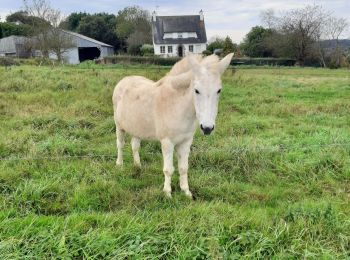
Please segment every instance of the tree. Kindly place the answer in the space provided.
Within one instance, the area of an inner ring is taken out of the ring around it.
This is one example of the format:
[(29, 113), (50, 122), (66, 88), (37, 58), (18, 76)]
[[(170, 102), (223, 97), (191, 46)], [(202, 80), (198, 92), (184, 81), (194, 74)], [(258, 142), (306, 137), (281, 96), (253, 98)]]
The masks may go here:
[(319, 40), (325, 21), (329, 15), (321, 6), (313, 5), (308, 5), (306, 7), (285, 12), (279, 17), (270, 12), (268, 15), (262, 15), (264, 22), (270, 26), (276, 32), (273, 36), (277, 37), (269, 42), (271, 43), (276, 43), (277, 47), (281, 48), (281, 42), (298, 61), (302, 67), (305, 63), (306, 59), (313, 55), (315, 52), (315, 43)]
[(272, 51), (268, 44), (268, 38), (271, 37), (272, 33), (272, 29), (265, 29), (264, 27), (260, 26), (254, 26), (246, 36), (243, 41), (243, 42), (240, 47), (244, 54), (250, 57), (271, 57), (272, 55)]
[(117, 35), (115, 30), (116, 26), (116, 17), (114, 14), (102, 13), (90, 14), (83, 12), (77, 13), (71, 13), (62, 23), (61, 21), (60, 27), (70, 31), (73, 31), (87, 36), (105, 43), (112, 45), (117, 50), (120, 46), (120, 41)]
[(238, 48), (238, 45), (233, 43), (230, 37), (228, 36), (227, 36), (224, 41), (223, 46), (223, 55), (225, 56), (230, 53), (237, 52)]
[(17, 25), (13, 23), (7, 22), (1, 23), (0, 21), (0, 38), (8, 37), (9, 36), (14, 35), (23, 36), (27, 36), (31, 35), (31, 28), (30, 26), (25, 24), (21, 24)]
[[(261, 16), (263, 22), (272, 29), (272, 33), (266, 40), (267, 45), (272, 50), (273, 56), (293, 57), (297, 59), (300, 65), (320, 63), (322, 67), (328, 66), (339, 67), (345, 55), (345, 49), (341, 47), (340, 40), (340, 36), (345, 32), (349, 25), (347, 21), (343, 18), (339, 18), (333, 17), (329, 11), (325, 10), (320, 6), (314, 5), (309, 5), (303, 8), (291, 10), (283, 13), (279, 16), (275, 16), (274, 12), (270, 10), (264, 12)], [(324, 46), (330, 41), (331, 47)], [(334, 48), (332, 43), (335, 43)]]
[[(46, 0), (24, 0), (24, 4), (26, 12), (30, 17), (36, 17), (32, 19), (32, 28), (34, 36), (35, 47), (39, 49), (44, 57), (48, 58), (50, 53), (54, 53), (59, 61), (61, 63), (63, 54), (73, 47), (74, 43), (72, 37), (66, 33), (59, 27), (60, 23), (64, 20), (64, 16), (62, 14), (60, 10), (53, 9), (50, 5)], [(43, 22), (37, 23), (38, 19), (38, 18)]]
[(210, 40), (209, 46), (208, 44), (207, 49), (207, 50), (211, 52), (212, 53), (214, 53), (215, 50), (223, 49), (224, 48), (224, 44), (225, 40), (222, 38), (218, 36), (214, 37)]
[(121, 46), (122, 50), (127, 51), (128, 48), (136, 48), (130, 44), (135, 44), (139, 47), (143, 44), (151, 44), (152, 40), (151, 17), (148, 11), (136, 6), (131, 7), (127, 7), (122, 10), (118, 12), (116, 19), (116, 30), (117, 34), (121, 40)]
[(330, 56), (331, 62), (331, 66), (335, 68), (339, 68), (341, 64), (341, 58), (344, 54), (345, 52), (344, 48), (341, 47), (340, 42), (340, 36), (346, 31), (349, 26), (347, 20), (343, 18), (329, 17), (327, 21), (326, 20), (325, 32), (327, 39), (329, 39), (335, 42), (335, 48), (331, 51)]
[(135, 31), (128, 37), (126, 41), (127, 43), (128, 49), (127, 47), (127, 52), (132, 55), (141, 55), (141, 49), (142, 45), (147, 44), (149, 44), (149, 37), (148, 33), (140, 31)]
[(12, 23), (20, 22), (21, 23), (26, 25), (35, 26), (39, 26), (42, 24), (48, 23), (47, 21), (39, 17), (33, 16), (29, 14), (27, 13), (29, 12), (23, 11), (22, 10), (11, 14), (6, 17), (6, 21)]
[(76, 29), (77, 32), (97, 40), (104, 42), (113, 46), (117, 49), (120, 47), (120, 41), (117, 35), (115, 30), (116, 22), (116, 18), (113, 14), (101, 13), (96, 14), (84, 16), (79, 23), (79, 25)]
[(85, 12), (78, 12), (80, 13), (75, 12), (73, 13), (71, 13), (65, 20), (61, 22), (60, 27), (67, 30), (76, 32), (78, 27), (79, 27), (81, 20), (86, 17), (90, 15)]

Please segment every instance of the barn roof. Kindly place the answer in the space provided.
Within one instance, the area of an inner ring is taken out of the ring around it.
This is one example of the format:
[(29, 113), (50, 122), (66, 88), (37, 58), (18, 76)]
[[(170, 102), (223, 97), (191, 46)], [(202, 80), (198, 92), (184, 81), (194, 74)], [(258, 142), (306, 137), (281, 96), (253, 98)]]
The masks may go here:
[[(200, 15), (186, 15), (182, 16), (156, 16), (156, 20), (152, 22), (153, 32), (153, 37), (154, 43), (159, 44), (172, 44), (195, 43), (206, 43), (207, 41), (205, 26), (204, 21), (200, 19)], [(197, 38), (191, 37), (193, 38), (182, 38), (170, 39), (172, 38), (163, 39), (165, 33), (171, 33), (174, 32), (196, 32)]]
[(94, 39), (78, 33), (70, 31), (62, 30), (66, 33), (78, 38), (94, 43), (98, 45), (105, 46), (105, 47), (109, 47), (113, 48), (113, 46), (99, 41)]

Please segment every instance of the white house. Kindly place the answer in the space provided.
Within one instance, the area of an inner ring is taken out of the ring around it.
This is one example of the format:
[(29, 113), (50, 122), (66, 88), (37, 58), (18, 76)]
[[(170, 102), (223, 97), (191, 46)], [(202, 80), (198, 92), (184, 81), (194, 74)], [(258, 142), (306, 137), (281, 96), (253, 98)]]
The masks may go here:
[(207, 48), (207, 39), (204, 21), (203, 11), (201, 10), (198, 15), (170, 16), (157, 16), (154, 11), (152, 15), (152, 27), (154, 51), (155, 54), (164, 57), (182, 57), (190, 53), (202, 53)]

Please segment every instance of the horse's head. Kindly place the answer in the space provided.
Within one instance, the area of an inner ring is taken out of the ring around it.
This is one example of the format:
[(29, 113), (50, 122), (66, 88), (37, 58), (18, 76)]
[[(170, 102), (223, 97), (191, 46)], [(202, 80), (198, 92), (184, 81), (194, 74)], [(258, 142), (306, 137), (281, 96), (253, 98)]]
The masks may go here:
[(219, 98), (222, 86), (221, 80), (221, 76), (228, 67), (233, 56), (233, 52), (219, 61), (219, 59), (213, 56), (209, 56), (206, 60), (206, 57), (202, 62), (198, 62), (198, 60), (189, 57), (189, 61), (193, 74), (192, 83), (190, 87), (193, 92), (194, 106), (195, 106), (196, 116), (202, 131), (205, 135), (209, 135), (214, 130), (216, 117), (217, 115)]

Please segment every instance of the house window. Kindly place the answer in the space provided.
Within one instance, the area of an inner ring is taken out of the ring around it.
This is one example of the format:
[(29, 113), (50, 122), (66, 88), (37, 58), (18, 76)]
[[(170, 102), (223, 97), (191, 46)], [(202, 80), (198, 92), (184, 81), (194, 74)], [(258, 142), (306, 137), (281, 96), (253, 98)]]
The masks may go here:
[(189, 45), (189, 52), (193, 52), (193, 45)]
[(165, 46), (160, 46), (160, 52), (164, 54), (165, 52)]
[(173, 53), (173, 49), (172, 46), (168, 46), (168, 53)]

